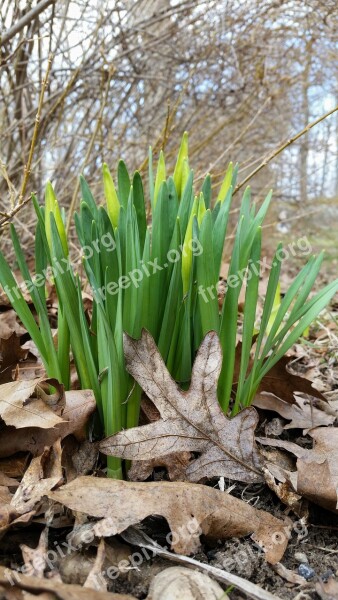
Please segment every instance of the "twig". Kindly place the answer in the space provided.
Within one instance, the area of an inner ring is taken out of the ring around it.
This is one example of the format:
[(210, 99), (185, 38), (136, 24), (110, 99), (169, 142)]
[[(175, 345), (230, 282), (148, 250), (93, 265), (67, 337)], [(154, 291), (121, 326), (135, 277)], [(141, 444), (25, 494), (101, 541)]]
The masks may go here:
[[(24, 175), (22, 184), (18, 199), (15, 205), (12, 202), (12, 207), (10, 211), (6, 213), (2, 213), (2, 218), (0, 221), (0, 230), (4, 228), (8, 223), (17, 213), (17, 212), (31, 200), (31, 194), (28, 198), (24, 199), (24, 197), (29, 179), (35, 147), (38, 135), (39, 126), (43, 104), (45, 91), (47, 85), (53, 59), (53, 55), (49, 54), (46, 72), (44, 80), (43, 79), (39, 98), (38, 107), (36, 115), (33, 133), (30, 147), (28, 159), (24, 169)], [(9, 179), (7, 183), (9, 186)]]
[(61, 106), (64, 100), (73, 87), (80, 73), (80, 69), (78, 66), (75, 70), (71, 76), (67, 84), (61, 94), (57, 97), (55, 101), (50, 108), (48, 112), (44, 117), (40, 131), (39, 135), (42, 137), (44, 133), (49, 120), (51, 121), (52, 116), (58, 108), (60, 106)]
[[(11, 181), (7, 171), (6, 166), (0, 158), (0, 171), (3, 177), (7, 184), (9, 193), (10, 199), (11, 208), (14, 208), (15, 204), (15, 198), (17, 194), (15, 190), (15, 188), (12, 182)], [(6, 216), (6, 212), (4, 213), (0, 213), (4, 216)]]
[(289, 139), (284, 143), (276, 150), (275, 150), (256, 168), (239, 184), (235, 187), (234, 193), (240, 190), (243, 186), (247, 184), (249, 180), (253, 177), (265, 167), (277, 156), (288, 147), (301, 137), (307, 133), (311, 129), (325, 119), (335, 113), (338, 109), (338, 105), (332, 109), (311, 123), (310, 123), (302, 130), (294, 136)]
[(266, 107), (271, 101), (270, 95), (261, 106), (254, 116), (250, 121), (242, 130), (235, 140), (234, 139), (231, 143), (217, 158), (209, 167), (208, 171), (207, 171), (202, 175), (197, 178), (197, 180), (204, 179), (209, 172), (213, 170), (216, 165), (220, 162), (239, 141), (241, 141), (244, 136), (250, 129), (260, 115)]
[(20, 209), (31, 201), (31, 196), (30, 196), (24, 200), (21, 204), (17, 204), (8, 214), (4, 214), (2, 219), (0, 221), (0, 232), (9, 222), (19, 211)]
[(18, 204), (20, 205), (22, 204), (31, 171), (31, 167), (33, 158), (34, 151), (37, 139), (39, 126), (43, 104), (45, 92), (50, 72), (53, 59), (53, 55), (51, 53), (48, 58), (47, 68), (46, 72), (45, 77), (42, 82), (38, 106), (30, 148), (27, 163), (24, 170), (24, 178), (22, 184), (21, 190), (19, 195)]
[(56, 0), (42, 0), (33, 8), (29, 11), (11, 28), (0, 36), (0, 45), (3, 46), (7, 44), (11, 39), (27, 25), (34, 20), (35, 20), (38, 15), (46, 9), (49, 5), (53, 4)]
[[(104, 98), (101, 105), (98, 116), (95, 128), (89, 143), (85, 157), (83, 162), (81, 172), (86, 165), (94, 144), (96, 137), (101, 125), (104, 110), (107, 102), (110, 85), (111, 78), (115, 70), (115, 67), (112, 67), (109, 72), (106, 87)], [(78, 177), (76, 184), (72, 197), (70, 205), (69, 210), (67, 221), (66, 229), (67, 235), (71, 226), (72, 218), (76, 205), (78, 192), (80, 185), (80, 181)]]

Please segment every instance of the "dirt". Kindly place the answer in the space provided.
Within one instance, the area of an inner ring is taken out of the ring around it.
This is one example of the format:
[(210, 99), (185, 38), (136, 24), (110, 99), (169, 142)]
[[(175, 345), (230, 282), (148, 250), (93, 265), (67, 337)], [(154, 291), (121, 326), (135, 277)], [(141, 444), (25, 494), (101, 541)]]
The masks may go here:
[[(298, 569), (300, 565), (304, 564), (314, 570), (314, 575), (305, 586), (290, 584), (277, 574), (272, 566), (267, 564), (262, 554), (255, 546), (250, 539), (230, 540), (221, 546), (208, 550), (206, 555), (211, 565), (221, 568), (225, 568), (235, 574), (245, 578), (285, 600), (290, 600), (295, 598), (300, 590), (305, 589), (309, 599), (317, 600), (319, 598), (314, 589), (314, 584), (320, 577), (324, 579), (333, 574), (338, 575), (338, 516), (317, 507), (309, 506), (310, 516), (308, 524), (302, 524), (296, 516), (289, 514), (294, 526), (287, 550), (282, 561), (283, 566), (295, 573), (299, 573)], [(285, 514), (285, 507), (278, 502), (272, 492), (265, 487), (257, 492), (251, 488), (247, 488), (241, 498), (252, 494), (256, 507), (268, 511), (281, 519)], [(229, 597), (234, 599), (241, 598), (238, 592), (234, 591)]]
[[(293, 529), (287, 550), (282, 561), (282, 565), (294, 573), (299, 574), (299, 566), (308, 575), (314, 575), (302, 585), (292, 584), (276, 573), (273, 566), (266, 563), (263, 553), (249, 538), (229, 540), (225, 543), (208, 543), (205, 539), (201, 549), (194, 557), (198, 561), (229, 571), (254, 583), (284, 600), (298, 599), (316, 600), (320, 598), (313, 588), (320, 577), (324, 580), (333, 575), (338, 576), (338, 516), (317, 507), (309, 505), (309, 522), (305, 525), (294, 515), (287, 515), (292, 518)], [(140, 599), (146, 598), (150, 582), (159, 571), (175, 564), (158, 557), (148, 558), (143, 556), (138, 547), (125, 549), (131, 554), (137, 553), (144, 557), (140, 565), (122, 574), (109, 585), (110, 592), (129, 593)], [(11, 531), (0, 541), (0, 564), (10, 568), (20, 568), (22, 564), (20, 544), (36, 547), (42, 527), (34, 526)], [(247, 486), (233, 482), (225, 482), (233, 487), (231, 493), (280, 518), (286, 517), (286, 509), (266, 486)], [(94, 547), (81, 552), (73, 553), (60, 560), (57, 567), (65, 583), (83, 583), (93, 564), (96, 552)], [(159, 543), (165, 546), (165, 537), (169, 530), (164, 519), (157, 518), (149, 518), (143, 525), (143, 529)], [(51, 530), (49, 545), (50, 550), (65, 542), (70, 529)], [(236, 589), (228, 593), (231, 600), (245, 598)], [(111, 539), (110, 543), (114, 546), (115, 540)], [(297, 595), (301, 592), (307, 596)]]

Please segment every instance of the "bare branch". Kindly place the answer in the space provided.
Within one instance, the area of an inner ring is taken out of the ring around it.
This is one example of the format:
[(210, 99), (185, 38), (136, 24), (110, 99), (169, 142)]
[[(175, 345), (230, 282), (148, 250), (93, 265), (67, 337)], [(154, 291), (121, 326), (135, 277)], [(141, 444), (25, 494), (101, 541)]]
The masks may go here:
[(36, 6), (29, 11), (7, 31), (4, 32), (0, 37), (0, 45), (4, 46), (19, 32), (26, 26), (30, 24), (38, 15), (44, 11), (47, 7), (56, 2), (56, 0), (41, 0)]

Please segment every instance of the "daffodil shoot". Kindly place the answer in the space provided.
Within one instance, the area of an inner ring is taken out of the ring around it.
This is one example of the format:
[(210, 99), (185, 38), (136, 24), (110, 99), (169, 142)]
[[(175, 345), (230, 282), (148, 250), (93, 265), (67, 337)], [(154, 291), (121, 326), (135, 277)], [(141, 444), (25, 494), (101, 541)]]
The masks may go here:
[[(81, 199), (75, 221), (78, 248), (82, 249), (82, 266), (71, 261), (69, 242), (64, 224), (64, 216), (51, 183), (47, 182), (44, 205), (33, 198), (37, 219), (35, 242), (35, 272), (29, 272), (15, 228), (11, 226), (12, 239), (18, 267), (29, 292), (37, 319), (33, 317), (27, 298), (0, 252), (0, 282), (19, 317), (37, 347), (48, 376), (57, 378), (68, 390), (70, 385), (70, 364), (74, 362), (80, 388), (94, 390), (102, 433), (107, 436), (138, 424), (142, 389), (126, 371), (123, 347), (123, 332), (138, 340), (144, 327), (150, 332), (172, 377), (185, 389), (190, 383), (195, 354), (208, 331), (216, 331), (221, 343), (223, 359), (218, 388), (218, 400), (226, 415), (231, 416), (251, 403), (263, 378), (326, 306), (337, 290), (337, 280), (310, 297), (311, 290), (324, 256), (313, 256), (297, 275), (284, 297), (280, 297), (281, 246), (277, 248), (270, 272), (262, 313), (258, 315), (258, 283), (260, 278), (262, 227), (270, 205), (271, 192), (257, 209), (252, 201), (250, 189), (246, 189), (240, 202), (237, 225), (228, 256), (223, 255), (238, 167), (230, 162), (218, 192), (214, 195), (210, 175), (203, 181), (195, 180), (188, 157), (188, 134), (184, 132), (173, 171), (161, 150), (155, 162), (151, 149), (149, 153), (149, 172), (145, 178), (138, 172), (130, 174), (124, 162), (119, 161), (115, 175), (113, 165), (102, 164), (102, 203), (96, 202), (86, 180), (81, 176)], [(58, 333), (56, 342), (48, 318), (45, 289), (51, 267), (58, 301)], [(239, 314), (239, 297), (242, 287), (245, 291), (240, 357), (236, 350)], [(120, 458), (108, 457), (108, 475), (117, 478), (123, 477), (123, 465)], [(223, 259), (229, 264), (224, 296), (220, 297), (218, 286)], [(83, 289), (90, 284), (93, 300), (89, 312), (84, 306)]]

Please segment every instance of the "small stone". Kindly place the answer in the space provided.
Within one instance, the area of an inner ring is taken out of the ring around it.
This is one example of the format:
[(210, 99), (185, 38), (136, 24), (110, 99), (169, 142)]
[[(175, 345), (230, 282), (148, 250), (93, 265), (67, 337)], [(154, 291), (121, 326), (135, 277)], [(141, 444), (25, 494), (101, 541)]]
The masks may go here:
[(294, 555), (295, 560), (299, 563), (307, 563), (309, 562), (307, 557), (305, 553), (301, 552), (296, 552)]
[(311, 579), (315, 576), (315, 572), (313, 568), (312, 568), (307, 564), (305, 563), (303, 563), (299, 565), (298, 570), (299, 575), (305, 578), (307, 581)]
[(327, 583), (330, 578), (333, 577), (334, 577), (334, 572), (330, 569), (328, 569), (325, 573), (321, 575), (321, 578), (324, 583)]

